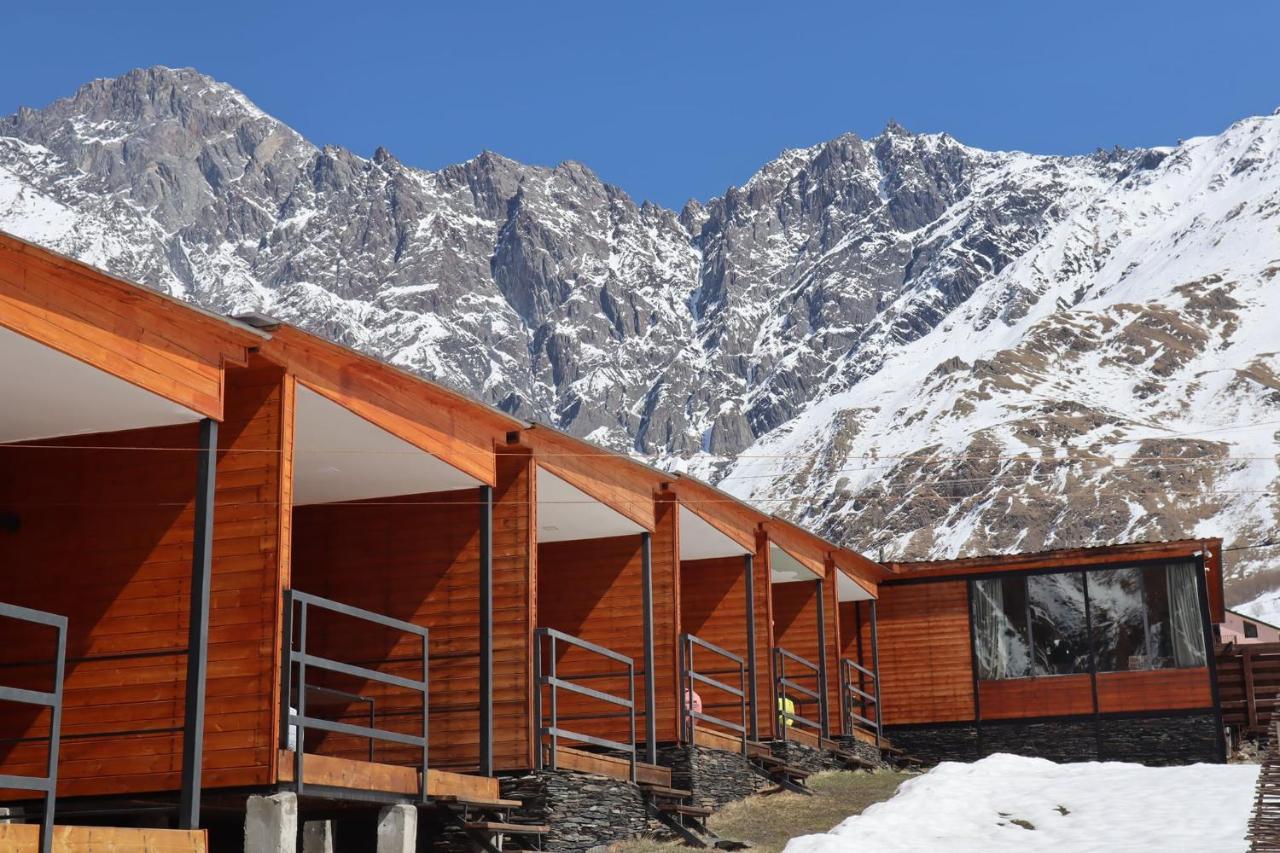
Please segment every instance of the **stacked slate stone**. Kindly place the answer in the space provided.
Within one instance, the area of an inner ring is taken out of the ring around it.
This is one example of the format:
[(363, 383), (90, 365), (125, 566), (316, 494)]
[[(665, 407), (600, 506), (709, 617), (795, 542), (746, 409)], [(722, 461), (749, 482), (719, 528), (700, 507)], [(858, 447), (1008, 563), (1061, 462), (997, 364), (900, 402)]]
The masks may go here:
[(727, 804), (744, 798), (773, 786), (772, 781), (756, 773), (746, 758), (741, 754), (695, 746), (673, 746), (659, 750), (659, 762), (672, 770), (672, 787), (693, 792), (693, 805), (717, 810)]
[(864, 760), (873, 763), (878, 767), (889, 767), (888, 763), (884, 759), (880, 749), (873, 744), (853, 736), (845, 735), (840, 738), (842, 750), (851, 753)]
[(544, 849), (558, 851), (586, 851), (609, 842), (655, 833), (658, 827), (647, 815), (639, 789), (625, 781), (566, 771), (541, 770), (516, 778), (502, 778), (501, 783), (502, 798), (523, 801), (522, 819), (546, 824), (552, 831), (544, 837)]
[(844, 769), (843, 763), (832, 753), (792, 741), (773, 741), (772, 746), (772, 752), (775, 757), (785, 761), (787, 765), (813, 773), (829, 770), (837, 770)]

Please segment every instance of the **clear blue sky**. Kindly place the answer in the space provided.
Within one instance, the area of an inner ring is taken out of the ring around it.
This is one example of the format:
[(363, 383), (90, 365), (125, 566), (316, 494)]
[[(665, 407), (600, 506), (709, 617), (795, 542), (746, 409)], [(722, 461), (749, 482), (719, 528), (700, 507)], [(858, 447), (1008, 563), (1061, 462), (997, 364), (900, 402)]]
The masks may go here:
[(46, 104), (88, 80), (145, 65), (191, 66), (242, 89), (255, 102), (317, 143), (340, 144), (366, 156), (383, 144), (405, 163), (432, 169), (489, 149), (534, 164), (578, 159), (635, 196), (672, 206), (718, 194), (787, 147), (809, 145), (847, 131), (874, 136), (891, 117), (912, 130), (949, 132), (971, 145), (1071, 154), (1102, 146), (1170, 144), (1183, 137), (1216, 132), (1237, 118), (1280, 107), (1280, 2), (1161, 2), (853, 2), (567, 2), (347, 3), (203, 2), (47, 2), (6, 8), (0, 64), (0, 112)]

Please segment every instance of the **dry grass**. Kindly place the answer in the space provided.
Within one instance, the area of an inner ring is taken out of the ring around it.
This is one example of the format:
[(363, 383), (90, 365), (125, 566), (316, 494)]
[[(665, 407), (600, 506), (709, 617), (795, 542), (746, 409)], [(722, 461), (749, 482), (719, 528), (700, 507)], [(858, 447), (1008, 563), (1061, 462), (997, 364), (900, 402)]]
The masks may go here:
[[(860, 813), (869, 805), (889, 799), (903, 781), (915, 774), (883, 771), (873, 773), (832, 771), (814, 775), (807, 781), (815, 796), (784, 793), (763, 797), (754, 797), (728, 805), (709, 819), (710, 827), (722, 837), (749, 842), (756, 853), (780, 853), (792, 837), (828, 830), (849, 816)], [(637, 839), (615, 844), (608, 849), (613, 853), (669, 853), (682, 848), (679, 844)]]

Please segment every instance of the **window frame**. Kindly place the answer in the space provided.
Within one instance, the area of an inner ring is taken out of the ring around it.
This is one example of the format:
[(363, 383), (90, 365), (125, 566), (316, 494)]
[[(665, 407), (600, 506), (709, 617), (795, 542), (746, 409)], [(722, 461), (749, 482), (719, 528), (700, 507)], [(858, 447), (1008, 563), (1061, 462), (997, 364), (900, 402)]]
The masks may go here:
[[(1031, 675), (992, 679), (981, 678), (974, 662), (973, 673), (974, 683), (995, 683), (1043, 678), (1066, 678), (1087, 675), (1091, 677), (1121, 673), (1148, 672), (1160, 670), (1099, 670), (1098, 655), (1094, 646), (1093, 607), (1089, 593), (1089, 577), (1090, 572), (1123, 569), (1138, 569), (1141, 581), (1143, 600), (1144, 641), (1150, 649), (1149, 607), (1144, 568), (1164, 567), (1166, 571), (1171, 564), (1190, 563), (1196, 572), (1203, 573), (1204, 565), (1194, 556), (1178, 558), (1161, 558), (1082, 566), (1063, 566), (1024, 570), (988, 571), (965, 576), (970, 602), (973, 595), (973, 585), (976, 581), (1013, 576), (1021, 580), (1027, 600), (1027, 642), (1032, 655)], [(1035, 670), (1034, 651), (1034, 629), (1031, 618), (1029, 589), (1026, 582), (1030, 577), (1060, 574), (1081, 574), (1084, 579), (1084, 604), (1089, 646), (1089, 667), (1079, 672), (1037, 674)], [(1207, 587), (1202, 586), (1197, 577), (1197, 605), (1202, 622), (1207, 612)], [(972, 645), (976, 644), (973, 607), (971, 603), (966, 613)], [(1205, 669), (1208, 656), (1214, 654), (1209, 647), (1205, 651), (1206, 663), (1198, 666), (1176, 666), (1163, 668), (1171, 670)], [(976, 646), (972, 651), (976, 656)]]

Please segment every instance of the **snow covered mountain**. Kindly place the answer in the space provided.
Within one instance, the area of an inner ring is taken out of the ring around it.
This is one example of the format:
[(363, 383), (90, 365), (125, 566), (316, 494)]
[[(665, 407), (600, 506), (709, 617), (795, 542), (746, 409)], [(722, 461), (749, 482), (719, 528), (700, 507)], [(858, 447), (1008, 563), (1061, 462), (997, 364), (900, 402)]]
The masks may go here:
[[(634, 201), (578, 163), (532, 167), (489, 153), (438, 171), (415, 170), (380, 148), (369, 160), (339, 148), (316, 147), (231, 88), (190, 70), (151, 68), (88, 84), (68, 99), (0, 119), (0, 228), (222, 312), (267, 312), (484, 398), (509, 411), (700, 476), (867, 551), (899, 559), (1218, 533), (1238, 546), (1274, 540), (1280, 513), (1280, 116), (1245, 119), (1220, 134), (1168, 148), (1054, 157), (978, 150), (945, 135), (915, 135), (892, 123), (873, 140), (851, 135), (781, 155), (741, 186), (678, 212)], [(1232, 551), (1243, 591), (1260, 593), (1280, 583), (1280, 548)]]

